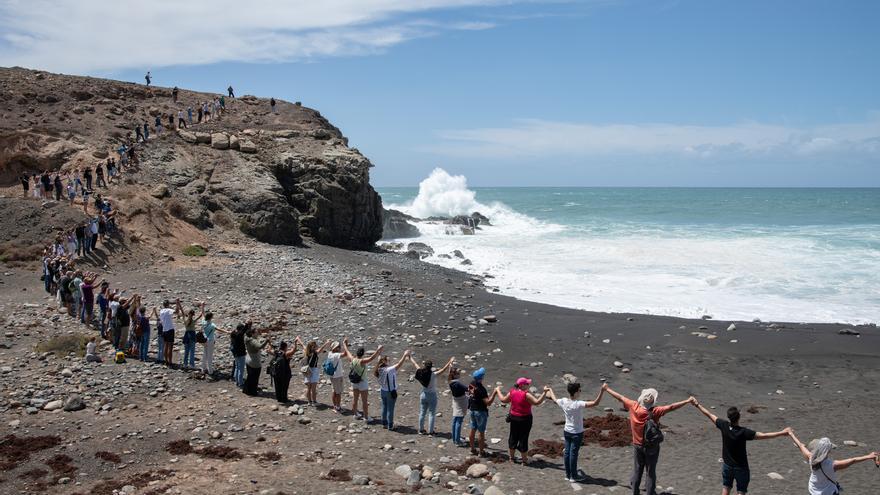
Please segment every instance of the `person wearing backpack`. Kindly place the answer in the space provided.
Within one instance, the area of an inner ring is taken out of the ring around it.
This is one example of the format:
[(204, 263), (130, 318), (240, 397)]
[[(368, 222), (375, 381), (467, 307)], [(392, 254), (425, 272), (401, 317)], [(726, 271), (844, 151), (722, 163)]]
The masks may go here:
[[(363, 419), (366, 423), (370, 423), (368, 399), (369, 386), (367, 379), (367, 365), (379, 356), (383, 348), (381, 345), (367, 357), (365, 359), (365, 348), (359, 347), (354, 355), (349, 351), (347, 338), (344, 338), (342, 345), (343, 355), (351, 361), (351, 365), (349, 375), (349, 380), (352, 385), (353, 398), (352, 411), (356, 419)], [(362, 416), (357, 410), (359, 400), (361, 400), (363, 413)]]
[(780, 431), (771, 433), (761, 433), (740, 426), (740, 413), (737, 407), (730, 407), (727, 412), (727, 420), (719, 418), (704, 407), (697, 401), (693, 401), (693, 405), (715, 425), (721, 431), (722, 439), (722, 495), (730, 495), (735, 480), (738, 494), (743, 495), (747, 493), (750, 480), (750, 472), (746, 447), (747, 441), (770, 439), (789, 435), (790, 428), (786, 428)]
[(381, 356), (378, 363), (374, 371), (375, 376), (379, 381), (382, 406), (381, 420), (383, 428), (394, 432), (394, 414), (396, 402), (398, 396), (397, 389), (397, 372), (410, 356), (410, 351), (406, 350), (395, 365), (389, 365), (389, 356)]
[(289, 386), (292, 376), (290, 361), (297, 351), (299, 342), (299, 337), (297, 337), (292, 348), (288, 348), (287, 342), (281, 341), (277, 350), (270, 346), (270, 351), (273, 356), (268, 366), (268, 372), (272, 378), (274, 385), (276, 400), (280, 403), (285, 403), (289, 402), (288, 394)]
[[(432, 435), (436, 434), (434, 428), (435, 423), (437, 400), (436, 376), (446, 372), (452, 365), (454, 361), (454, 357), (450, 357), (447, 363), (440, 369), (435, 371), (432, 367), (433, 363), (429, 360), (425, 360), (420, 368), (411, 354), (409, 360), (416, 369), (415, 378), (423, 386), (420, 396), (420, 403), (418, 421), (418, 434), (423, 435), (425, 434)], [(428, 424), (428, 430), (423, 429), (426, 417)]]
[(790, 428), (788, 433), (791, 438), (811, 467), (811, 474), (808, 485), (808, 495), (842, 495), (843, 490), (838, 480), (837, 473), (848, 468), (857, 463), (873, 460), (880, 469), (880, 453), (874, 452), (863, 456), (840, 460), (834, 460), (831, 456), (831, 451), (837, 447), (826, 437), (812, 440), (806, 447)]
[[(306, 388), (306, 399), (309, 406), (317, 405), (317, 388), (320, 378), (318, 363), (320, 354), (324, 352), (327, 342), (319, 348), (315, 341), (311, 341), (303, 347), (305, 348), (301, 370), (304, 377), (303, 381)], [(297, 336), (297, 342), (302, 346), (302, 342)]]
[(602, 388), (610, 395), (622, 403), (624, 409), (628, 411), (633, 442), (634, 456), (634, 462), (631, 480), (632, 494), (639, 495), (642, 476), (646, 472), (646, 495), (656, 495), (656, 466), (659, 458), (660, 444), (663, 440), (663, 435), (658, 422), (661, 417), (696, 401), (692, 396), (686, 400), (663, 406), (655, 406), (659, 392), (654, 389), (644, 389), (636, 402), (614, 391), (605, 383)]
[(329, 377), (332, 385), (332, 396), (333, 410), (337, 413), (342, 413), (341, 402), (343, 388), (344, 376), (345, 376), (341, 361), (343, 354), (341, 351), (341, 343), (338, 341), (333, 341), (329, 346), (329, 351), (326, 359), (323, 364), (323, 371), (325, 375)]

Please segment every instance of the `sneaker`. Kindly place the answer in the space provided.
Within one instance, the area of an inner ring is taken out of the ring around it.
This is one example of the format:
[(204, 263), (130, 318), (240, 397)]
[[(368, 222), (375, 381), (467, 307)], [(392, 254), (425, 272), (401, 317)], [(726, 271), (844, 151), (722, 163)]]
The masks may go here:
[(565, 481), (568, 482), (572, 482), (572, 479), (568, 477), (565, 477)]

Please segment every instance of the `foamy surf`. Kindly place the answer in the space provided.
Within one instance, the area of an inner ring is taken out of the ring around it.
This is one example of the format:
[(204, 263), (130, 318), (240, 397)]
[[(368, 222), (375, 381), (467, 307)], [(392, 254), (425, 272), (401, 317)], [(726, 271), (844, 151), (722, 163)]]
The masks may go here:
[[(399, 240), (405, 244), (414, 240), (431, 245), (436, 254), (423, 261), (478, 274), (490, 274), (501, 293), (528, 300), (593, 311), (638, 313), (699, 318), (708, 314), (717, 319), (811, 322), (877, 323), (880, 294), (873, 280), (880, 271), (880, 225), (860, 219), (857, 225), (842, 224), (836, 217), (824, 225), (788, 225), (745, 223), (738, 217), (728, 225), (698, 221), (705, 212), (688, 210), (711, 207), (704, 202), (695, 205), (687, 196), (676, 201), (676, 191), (574, 190), (468, 189), (466, 178), (435, 169), (416, 191), (406, 191), (411, 200), (387, 206), (417, 217), (468, 215), (476, 211), (490, 218), (491, 226), (483, 226), (473, 235), (456, 235), (442, 222), (417, 222), (420, 238)], [(683, 209), (675, 216), (697, 219), (691, 222), (651, 221), (654, 209)], [(721, 212), (733, 210), (736, 201), (716, 198)], [(848, 197), (839, 208), (865, 209)], [(741, 213), (745, 219), (771, 217), (758, 211)], [(459, 249), (470, 264), (454, 257), (443, 257)], [(778, 205), (768, 205), (776, 216), (780, 216)], [(804, 215), (803, 207), (798, 205), (793, 215)], [(483, 201), (481, 195), (505, 199)], [(847, 211), (840, 211), (840, 218), (848, 218)], [(749, 197), (765, 193), (748, 191)]]

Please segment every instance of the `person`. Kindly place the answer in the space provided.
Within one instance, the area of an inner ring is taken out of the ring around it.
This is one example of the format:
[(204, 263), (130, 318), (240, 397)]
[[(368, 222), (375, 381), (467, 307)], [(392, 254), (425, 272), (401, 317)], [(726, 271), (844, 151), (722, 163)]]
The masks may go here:
[(584, 428), (583, 419), (584, 409), (594, 407), (599, 404), (605, 392), (604, 388), (600, 388), (599, 392), (595, 400), (591, 401), (578, 400), (581, 390), (581, 384), (573, 382), (567, 385), (568, 397), (557, 399), (555, 393), (551, 388), (547, 389), (547, 394), (562, 410), (565, 417), (565, 425), (563, 430), (564, 446), (563, 456), (565, 471), (565, 480), (571, 482), (580, 482), (585, 480), (585, 476), (581, 475), (578, 469), (578, 463), (579, 451), (583, 441)]
[(161, 135), (163, 129), (161, 116), (157, 115), (155, 118), (154, 122), (154, 126), (156, 129), (156, 136)]
[[(362, 419), (368, 423), (370, 422), (368, 396), (369, 389), (367, 377), (367, 365), (378, 357), (384, 347), (380, 345), (370, 356), (365, 358), (365, 348), (359, 347), (353, 355), (348, 348), (348, 340), (346, 337), (342, 343), (343, 354), (351, 363), (349, 378), (352, 384), (353, 399), (352, 412), (357, 419)], [(357, 410), (359, 400), (361, 401), (363, 414), (361, 415)]]
[(281, 340), (278, 350), (273, 349), (270, 344), (270, 350), (273, 354), (273, 359), (270, 365), (272, 373), (276, 399), (280, 403), (287, 403), (289, 400), (288, 395), (289, 385), (292, 377), (292, 373), (290, 365), (290, 360), (294, 356), (301, 341), (296, 337), (293, 348), (288, 348), (287, 342)]
[(270, 100), (270, 103), (271, 111), (273, 114), (277, 114), (276, 107), (276, 101), (273, 96)]
[(203, 119), (203, 109), (202, 105), (198, 105), (197, 108), (197, 123), (201, 123)]
[(247, 353), (245, 345), (245, 332), (246, 328), (244, 324), (239, 324), (234, 331), (230, 333), (230, 350), (233, 357), (233, 379), (239, 388), (243, 388), (245, 383), (245, 364)]
[(196, 332), (196, 322), (204, 316), (204, 305), (200, 308), (202, 312), (197, 317), (195, 308), (189, 309), (184, 317), (184, 332), (182, 342), (184, 345), (184, 356), (181, 364), (182, 368), (195, 370)]
[(173, 348), (175, 331), (174, 320), (175, 314), (182, 315), (183, 311), (178, 298), (176, 301), (176, 308), (172, 310), (170, 301), (166, 299), (163, 302), (162, 309), (157, 312), (155, 307), (153, 310), (153, 317), (157, 319), (161, 324), (162, 328), (161, 332), (162, 342), (162, 362), (168, 366), (173, 366)]
[(147, 122), (143, 122), (143, 136), (144, 142), (148, 141), (149, 139), (149, 127)]
[(76, 255), (81, 256), (88, 253), (88, 248), (85, 244), (86, 232), (86, 225), (82, 223), (78, 223), (74, 230), (76, 241)]
[(131, 307), (131, 299), (125, 298), (120, 298), (119, 303), (116, 309), (116, 323), (114, 329), (114, 346), (117, 351), (125, 351), (128, 346), (130, 333), (131, 317), (129, 310)]
[(88, 273), (83, 276), (83, 280), (80, 286), (80, 291), (82, 299), (82, 313), (80, 316), (80, 321), (85, 324), (91, 326), (92, 324), (95, 297), (94, 296), (94, 286), (98, 275), (94, 273)]
[[(310, 341), (307, 345), (303, 346), (305, 348), (303, 360), (304, 360), (302, 369), (304, 377), (304, 384), (306, 387), (306, 398), (308, 405), (317, 405), (317, 388), (320, 377), (320, 371), (318, 365), (319, 355), (324, 352), (327, 342), (319, 348), (315, 341)], [(301, 340), (297, 340), (296, 343), (303, 345)]]
[(229, 97), (231, 98), (235, 98), (233, 87), (230, 85), (227, 89)]
[(380, 387), (380, 393), (382, 406), (381, 419), (383, 428), (394, 432), (394, 414), (397, 397), (397, 372), (410, 356), (410, 351), (406, 350), (396, 364), (390, 365), (388, 356), (381, 356), (373, 373), (378, 380)]
[(873, 460), (880, 468), (880, 453), (874, 452), (863, 456), (850, 458), (842, 460), (834, 460), (830, 455), (832, 450), (837, 447), (826, 437), (812, 440), (807, 447), (799, 440), (794, 431), (789, 428), (788, 434), (812, 468), (808, 484), (808, 495), (842, 495), (843, 490), (838, 480), (837, 472), (844, 470), (858, 463)]
[(172, 99), (174, 103), (176, 103), (178, 99), (179, 89), (177, 86), (174, 86), (172, 90)]
[(20, 177), (20, 181), (22, 188), (23, 196), (26, 200), (28, 193), (30, 184), (30, 180), (28, 176), (26, 176), (28, 175), (23, 173)]
[(479, 438), (479, 454), (482, 458), (486, 456), (485, 447), (485, 436), (488, 420), (488, 407), (492, 404), (498, 393), (497, 389), (493, 390), (491, 396), (482, 383), (486, 373), (485, 368), (481, 367), (472, 374), (473, 381), (468, 387), (468, 395), (469, 399), (468, 406), (471, 417), (471, 430), (469, 436), (470, 452), (476, 456), (477, 452), (475, 441), (478, 433)]
[(105, 179), (104, 169), (100, 163), (96, 167), (95, 171), (96, 183), (96, 187), (101, 187), (106, 188), (107, 186)]
[(750, 480), (750, 472), (746, 445), (747, 441), (770, 439), (789, 435), (790, 428), (771, 433), (761, 433), (740, 426), (740, 413), (737, 407), (730, 407), (727, 411), (727, 420), (719, 418), (708, 410), (695, 400), (692, 404), (720, 430), (722, 439), (722, 495), (730, 495), (735, 480), (738, 494), (743, 495), (747, 493)]
[(82, 303), (82, 299), (81, 286), (83, 282), (82, 278), (83, 276), (82, 271), (76, 271), (70, 283), (70, 292), (71, 292), (74, 309), (73, 316), (78, 319), (81, 319)]
[(107, 338), (107, 320), (109, 308), (109, 283), (106, 281), (102, 281), (100, 285), (100, 290), (97, 296), (97, 303), (99, 310), (99, 319), (100, 317), (99, 326), (100, 334), (102, 338)]
[(183, 110), (179, 110), (178, 113), (178, 128), (187, 128), (187, 123), (185, 119), (184, 118)]
[(192, 106), (188, 106), (187, 109), (187, 116), (188, 124), (191, 125), (193, 124), (193, 111)]
[(87, 363), (95, 362), (100, 363), (102, 362), (102, 358), (97, 355), (97, 350), (96, 339), (94, 336), (90, 336), (88, 342), (86, 345), (86, 350), (85, 359)]
[(537, 398), (528, 391), (532, 382), (529, 378), (520, 377), (506, 395), (502, 392), (500, 387), (496, 387), (497, 396), (502, 403), (509, 403), (508, 421), (510, 425), (508, 444), (509, 463), (515, 463), (515, 451), (520, 451), (522, 465), (528, 465), (528, 440), (533, 423), (532, 406), (539, 406), (547, 399), (549, 387), (545, 386), (542, 394)]
[(217, 332), (224, 332), (216, 326), (213, 321), (213, 312), (205, 312), (204, 307), (204, 303), (202, 303), (202, 312), (204, 315), (202, 322), (202, 333), (205, 337), (205, 341), (203, 345), (203, 354), (201, 366), (202, 372), (207, 375), (213, 375), (215, 370), (213, 366), (213, 357)]
[(139, 360), (146, 363), (148, 359), (150, 340), (150, 335), (151, 331), (150, 326), (150, 320), (146, 313), (146, 307), (141, 305), (138, 309), (136, 324), (138, 340), (137, 344), (139, 357)]
[(631, 479), (632, 495), (639, 495), (640, 485), (644, 473), (646, 473), (646, 495), (656, 495), (656, 466), (659, 458), (660, 444), (645, 443), (645, 436), (646, 426), (650, 420), (653, 425), (664, 415), (695, 401), (693, 396), (686, 400), (663, 406), (655, 406), (658, 395), (657, 390), (651, 388), (642, 390), (638, 400), (634, 401), (616, 392), (605, 383), (602, 388), (610, 395), (622, 403), (624, 409), (628, 411), (631, 431), (634, 455), (634, 464)]
[(53, 186), (55, 197), (55, 202), (60, 201), (63, 190), (63, 185), (60, 176), (57, 171), (54, 177)]
[(245, 364), (247, 374), (243, 390), (246, 395), (253, 396), (258, 395), (258, 387), (262, 364), (261, 357), (261, 350), (268, 345), (268, 340), (259, 337), (259, 332), (251, 326), (249, 324), (246, 329), (245, 338), (245, 345), (247, 353)]
[(85, 167), (85, 168), (82, 175), (86, 185), (86, 189), (90, 191), (93, 189), (92, 186), (93, 175), (90, 167)]
[(332, 400), (334, 412), (341, 413), (341, 402), (343, 387), (344, 375), (344, 371), (341, 365), (341, 359), (343, 355), (341, 351), (341, 343), (338, 341), (333, 341), (329, 348), (330, 350), (323, 365), (323, 371), (330, 379), (332, 387)]
[(150, 71), (148, 71), (145, 76), (146, 86), (150, 86), (151, 82), (151, 75)]
[[(415, 378), (423, 386), (420, 396), (420, 403), (418, 421), (418, 434), (435, 435), (435, 424), (437, 400), (436, 377), (441, 374), (446, 372), (452, 365), (454, 361), (454, 357), (450, 357), (446, 364), (439, 370), (434, 371), (432, 361), (428, 360), (424, 361), (420, 368), (414, 358), (410, 355), (409, 360), (416, 369)], [(424, 429), (426, 417), (428, 424), (428, 431)]]
[(461, 375), (461, 370), (454, 366), (450, 368), (448, 376), (448, 383), (452, 397), (452, 440), (455, 445), (459, 447), (466, 446), (461, 437), (461, 431), (464, 419), (468, 410), (468, 394), (467, 396), (468, 387), (461, 383), (460, 379)]

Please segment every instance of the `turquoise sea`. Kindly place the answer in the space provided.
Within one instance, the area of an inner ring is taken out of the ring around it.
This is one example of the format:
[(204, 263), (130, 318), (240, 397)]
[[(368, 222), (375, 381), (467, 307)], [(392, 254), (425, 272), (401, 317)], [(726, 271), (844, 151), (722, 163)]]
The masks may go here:
[[(437, 254), (426, 261), (495, 277), (492, 281), (504, 293), (525, 299), (597, 311), (630, 312), (723, 319), (864, 323), (880, 321), (880, 189), (626, 188), (468, 188), (464, 176), (450, 176), (438, 168), (417, 188), (378, 188), (386, 207), (399, 209), (418, 217), (465, 214), (477, 211), (491, 218), (492, 226), (485, 226), (474, 235), (462, 235), (439, 223), (419, 222), (420, 240), (434, 247)], [(437, 256), (459, 249), (472, 263), (462, 266), (459, 259)]]

